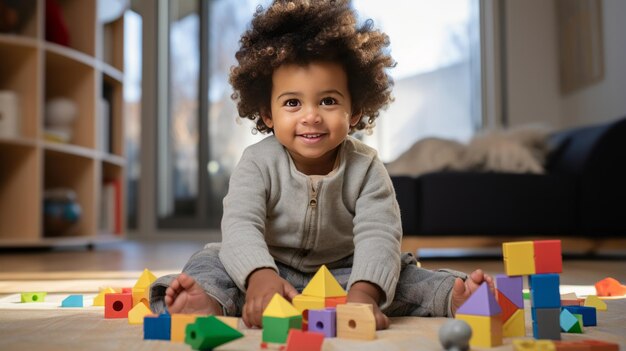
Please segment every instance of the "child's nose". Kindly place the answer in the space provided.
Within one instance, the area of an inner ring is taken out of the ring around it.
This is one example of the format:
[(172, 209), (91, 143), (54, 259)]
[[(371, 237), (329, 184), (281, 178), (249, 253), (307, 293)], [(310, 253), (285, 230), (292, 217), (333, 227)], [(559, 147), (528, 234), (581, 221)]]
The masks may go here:
[(319, 124), (321, 121), (321, 117), (318, 110), (317, 106), (312, 106), (310, 107), (304, 111), (305, 113), (302, 119), (302, 123), (307, 124)]

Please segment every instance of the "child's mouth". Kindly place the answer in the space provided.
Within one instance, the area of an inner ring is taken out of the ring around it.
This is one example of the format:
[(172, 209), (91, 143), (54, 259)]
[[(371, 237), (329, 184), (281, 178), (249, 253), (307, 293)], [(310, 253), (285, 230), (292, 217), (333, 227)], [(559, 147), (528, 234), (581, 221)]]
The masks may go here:
[(311, 144), (312, 143), (318, 142), (322, 138), (324, 134), (318, 133), (316, 134), (300, 134), (299, 136), (303, 141), (303, 142)]

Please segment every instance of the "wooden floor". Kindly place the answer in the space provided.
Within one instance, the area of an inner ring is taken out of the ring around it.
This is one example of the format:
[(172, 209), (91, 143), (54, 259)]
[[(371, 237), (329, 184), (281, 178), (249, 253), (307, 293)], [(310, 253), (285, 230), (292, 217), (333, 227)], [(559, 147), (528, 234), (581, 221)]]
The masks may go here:
[[(92, 251), (82, 247), (48, 250), (0, 250), (0, 279), (35, 279), (39, 276), (50, 277), (54, 275), (59, 279), (75, 277), (80, 274), (87, 277), (92, 271), (96, 276), (98, 272), (136, 272), (147, 268), (153, 271), (179, 271), (193, 253), (202, 248), (205, 243), (200, 238), (195, 240), (158, 240), (140, 241), (134, 240), (97, 246)], [(596, 256), (564, 255), (564, 270), (560, 280), (562, 284), (578, 285), (591, 284), (604, 277), (611, 276), (621, 281), (626, 281), (626, 254), (614, 254)], [(467, 272), (480, 267), (490, 274), (503, 273), (502, 259), (498, 250), (488, 249), (457, 250), (445, 249), (419, 251), (422, 266), (429, 269), (449, 268)], [(453, 255), (458, 257), (440, 257)]]

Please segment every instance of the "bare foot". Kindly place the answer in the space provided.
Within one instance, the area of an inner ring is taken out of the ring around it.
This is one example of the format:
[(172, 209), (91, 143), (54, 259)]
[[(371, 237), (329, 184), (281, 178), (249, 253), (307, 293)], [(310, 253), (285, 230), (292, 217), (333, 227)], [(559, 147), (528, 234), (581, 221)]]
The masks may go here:
[(456, 311), (483, 282), (487, 282), (488, 285), (491, 292), (495, 294), (495, 290), (493, 278), (489, 275), (484, 273), (480, 268), (471, 273), (465, 281), (457, 277), (452, 290), (451, 309), (454, 317)]
[(166, 290), (164, 301), (170, 314), (175, 313), (213, 315), (222, 315), (222, 310), (221, 306), (215, 299), (208, 295), (200, 285), (191, 277), (182, 272), (178, 277), (174, 279)]

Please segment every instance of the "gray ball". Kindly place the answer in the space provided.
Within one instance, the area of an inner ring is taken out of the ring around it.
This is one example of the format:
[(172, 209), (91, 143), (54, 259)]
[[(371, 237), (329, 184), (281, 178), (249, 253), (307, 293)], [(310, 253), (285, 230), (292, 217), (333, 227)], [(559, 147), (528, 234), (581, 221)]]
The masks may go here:
[(439, 340), (445, 350), (450, 351), (465, 351), (469, 350), (469, 341), (472, 335), (472, 330), (469, 324), (463, 320), (451, 319), (442, 326), (439, 331)]

